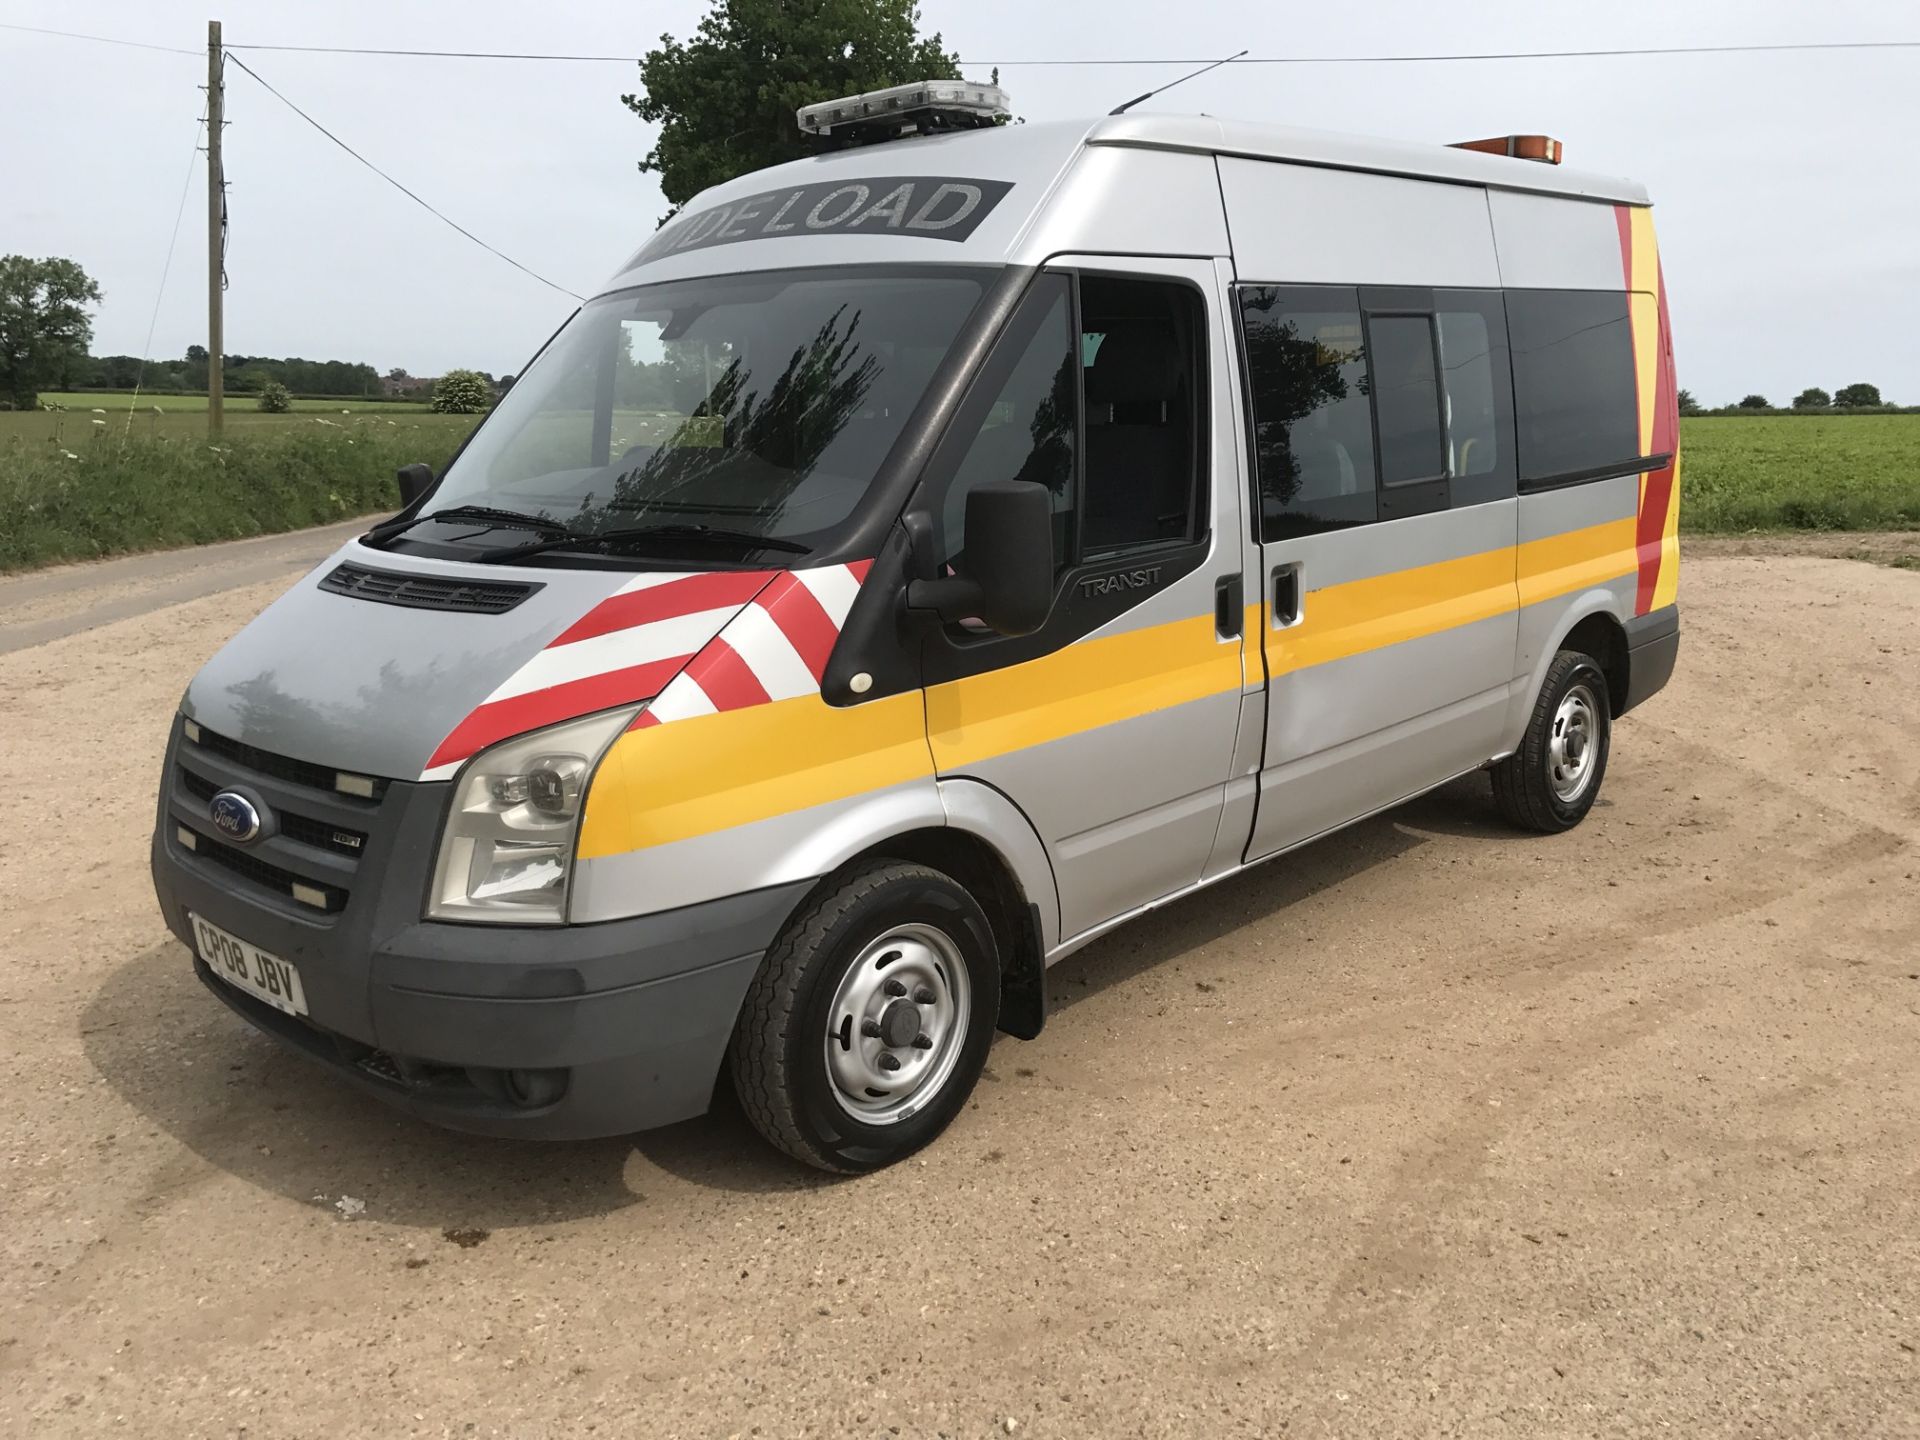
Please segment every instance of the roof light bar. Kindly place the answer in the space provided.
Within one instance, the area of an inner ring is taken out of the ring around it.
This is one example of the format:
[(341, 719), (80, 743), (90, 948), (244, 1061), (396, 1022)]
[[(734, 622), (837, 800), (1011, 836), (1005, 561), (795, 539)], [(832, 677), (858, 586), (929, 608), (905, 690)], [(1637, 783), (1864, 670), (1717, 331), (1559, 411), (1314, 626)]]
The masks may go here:
[(800, 130), (815, 135), (856, 140), (890, 139), (902, 133), (944, 129), (985, 127), (1002, 123), (1012, 115), (1007, 94), (997, 86), (957, 80), (927, 80), (830, 100), (802, 107), (795, 114)]
[(1511, 135), (1455, 143), (1448, 147), (1517, 158), (1557, 165), (1562, 162), (1563, 148), (1561, 141), (1545, 135)]

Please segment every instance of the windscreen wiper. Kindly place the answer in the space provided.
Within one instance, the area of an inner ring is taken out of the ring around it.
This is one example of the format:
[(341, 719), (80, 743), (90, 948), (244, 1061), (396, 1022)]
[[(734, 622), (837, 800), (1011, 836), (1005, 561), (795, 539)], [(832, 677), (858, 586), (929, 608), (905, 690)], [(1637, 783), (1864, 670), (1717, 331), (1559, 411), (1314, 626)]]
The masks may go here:
[(659, 525), (621, 528), (598, 532), (568, 532), (520, 546), (506, 547), (475, 557), (482, 561), (516, 559), (559, 550), (601, 550), (663, 542), (670, 545), (688, 543), (748, 551), (767, 550), (799, 554), (810, 553), (813, 547), (796, 541), (733, 529), (686, 523), (672, 523)]
[(545, 517), (498, 507), (473, 504), (462, 504), (398, 520), (386, 522), (371, 529), (366, 538), (373, 540), (382, 540), (418, 525), (432, 521), (455, 522), (472, 521), (486, 523), (489, 528), (511, 526), (551, 536), (568, 535), (572, 533), (563, 523)]

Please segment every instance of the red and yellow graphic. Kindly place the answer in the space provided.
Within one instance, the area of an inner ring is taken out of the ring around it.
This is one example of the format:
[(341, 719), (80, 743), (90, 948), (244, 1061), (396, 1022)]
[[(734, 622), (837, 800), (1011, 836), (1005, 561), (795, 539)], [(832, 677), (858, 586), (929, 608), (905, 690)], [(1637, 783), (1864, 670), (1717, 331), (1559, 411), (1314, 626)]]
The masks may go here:
[(1638, 616), (1675, 603), (1678, 577), (1679, 443), (1676, 381), (1667, 300), (1650, 210), (1644, 206), (1615, 206), (1633, 332), (1641, 455), (1670, 457), (1660, 468), (1642, 475), (1636, 532), (1638, 576), (1635, 611)]

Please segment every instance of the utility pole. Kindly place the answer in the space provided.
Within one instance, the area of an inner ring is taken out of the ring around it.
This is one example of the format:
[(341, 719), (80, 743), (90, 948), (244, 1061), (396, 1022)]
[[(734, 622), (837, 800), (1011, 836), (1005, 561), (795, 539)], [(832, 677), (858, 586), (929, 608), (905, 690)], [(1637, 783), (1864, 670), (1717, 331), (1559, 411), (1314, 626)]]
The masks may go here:
[(223, 426), (223, 385), (224, 183), (221, 152), (223, 121), (223, 66), (221, 22), (214, 20), (208, 24), (207, 140), (208, 256), (208, 408), (210, 434), (219, 434)]

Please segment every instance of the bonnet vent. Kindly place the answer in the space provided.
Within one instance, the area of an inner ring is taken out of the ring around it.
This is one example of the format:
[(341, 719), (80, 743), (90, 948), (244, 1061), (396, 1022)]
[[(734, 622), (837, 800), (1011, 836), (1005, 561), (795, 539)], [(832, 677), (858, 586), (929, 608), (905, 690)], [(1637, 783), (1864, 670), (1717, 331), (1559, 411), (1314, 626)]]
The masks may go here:
[(458, 613), (501, 614), (511, 610), (543, 586), (533, 582), (479, 581), (452, 577), (382, 570), (348, 562), (339, 565), (319, 582), (319, 588), (328, 592), (396, 606)]

